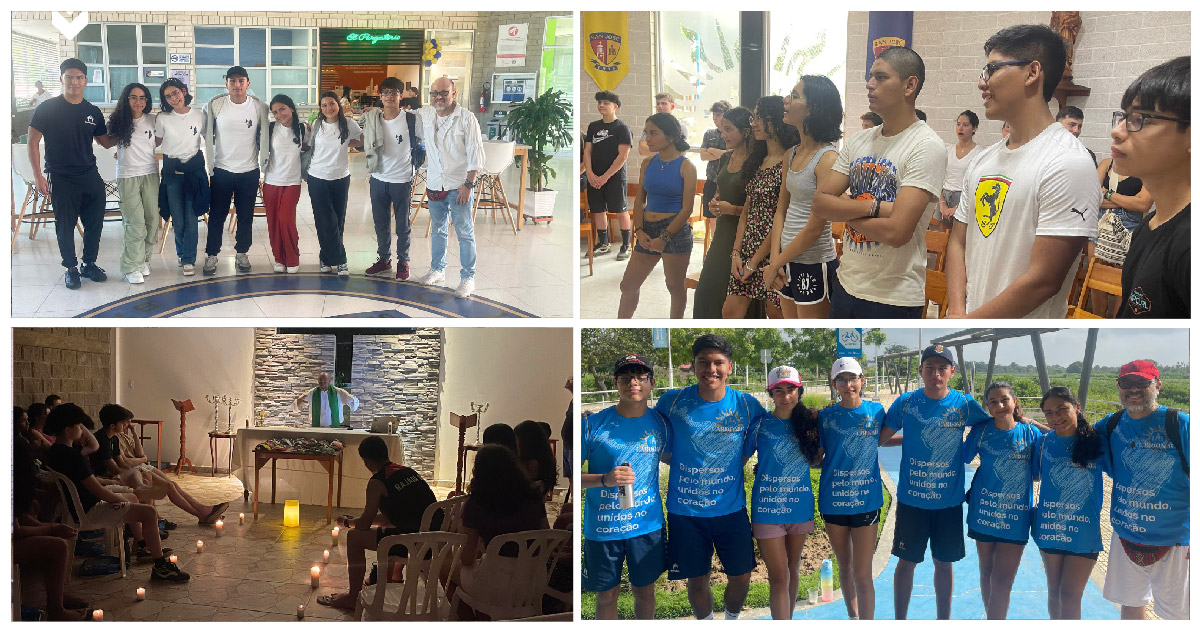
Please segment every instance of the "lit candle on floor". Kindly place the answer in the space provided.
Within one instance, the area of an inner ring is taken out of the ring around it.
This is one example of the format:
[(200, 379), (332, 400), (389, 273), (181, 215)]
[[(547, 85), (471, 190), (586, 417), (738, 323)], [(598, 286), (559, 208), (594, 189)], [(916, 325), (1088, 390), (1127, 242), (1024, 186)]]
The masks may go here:
[(215, 523), (215, 528), (216, 536), (219, 537), (222, 535), (224, 526), (223, 520), (218, 519)]
[(313, 565), (310, 570), (311, 580), (311, 587), (315, 589), (315, 588), (319, 588), (320, 576), (320, 565)]
[(243, 513), (239, 513), (239, 523), (240, 525), (244, 525), (245, 521), (245, 514)]
[(178, 556), (173, 554), (169, 556), (169, 562), (173, 563), (177, 563), (178, 561)]
[(340, 527), (336, 526), (332, 529), (332, 546), (338, 546), (339, 540)]
[(326, 564), (329, 561), (330, 553), (329, 549), (325, 549), (323, 552), (323, 560)]
[(204, 549), (204, 542), (201, 540), (197, 540), (196, 544), (197, 552), (198, 553), (202, 553)]
[(146, 591), (144, 587), (138, 587), (136, 590), (136, 601), (145, 601)]
[(104, 611), (101, 609), (94, 609), (92, 616), (92, 621), (103, 621), (104, 617)]
[(300, 619), (304, 619), (305, 607), (302, 603), (301, 605), (298, 605), (297, 610), (297, 618)]

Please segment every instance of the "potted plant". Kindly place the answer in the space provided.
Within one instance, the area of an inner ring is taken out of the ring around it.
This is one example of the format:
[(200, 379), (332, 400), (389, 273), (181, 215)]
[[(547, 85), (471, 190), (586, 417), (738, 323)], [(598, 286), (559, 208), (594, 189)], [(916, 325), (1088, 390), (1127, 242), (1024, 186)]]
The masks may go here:
[(531, 146), (527, 156), (530, 179), (523, 216), (536, 219), (552, 217), (556, 192), (546, 187), (548, 180), (557, 174), (549, 165), (554, 153), (570, 145), (574, 140), (570, 131), (572, 115), (572, 106), (562, 90), (550, 89), (538, 96), (512, 106), (505, 120), (510, 130), (523, 142)]

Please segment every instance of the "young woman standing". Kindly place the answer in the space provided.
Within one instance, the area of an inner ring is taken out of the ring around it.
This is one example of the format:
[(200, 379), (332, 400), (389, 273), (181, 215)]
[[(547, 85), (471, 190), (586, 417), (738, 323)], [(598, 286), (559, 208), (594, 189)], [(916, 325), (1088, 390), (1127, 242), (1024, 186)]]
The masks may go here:
[(695, 167), (683, 154), (690, 147), (683, 136), (680, 124), (673, 115), (660, 113), (649, 117), (645, 125), (646, 143), (657, 154), (642, 163), (640, 187), (634, 203), (633, 218), (635, 247), (620, 284), (621, 296), (618, 318), (631, 318), (638, 307), (641, 285), (662, 258), (667, 287), (671, 297), (670, 318), (682, 319), (686, 305), (686, 273), (693, 244), (691, 228), (688, 219), (691, 215), (697, 176)]
[(174, 77), (161, 84), (160, 91), (161, 112), (155, 119), (154, 132), (163, 154), (161, 187), (164, 193), (160, 202), (168, 209), (174, 231), (175, 250), (184, 276), (194, 276), (198, 239), (198, 217), (208, 211), (208, 180), (202, 148), (207, 117), (202, 110), (189, 108), (192, 99), (186, 85)]
[(339, 276), (348, 276), (349, 272), (343, 240), (350, 176), (348, 149), (363, 145), (362, 130), (354, 120), (346, 117), (336, 93), (329, 91), (322, 94), (320, 100), (321, 115), (312, 128), (312, 156), (308, 171), (308, 188), (315, 221), (320, 250), (320, 272), (327, 273), (336, 270)]
[(963, 179), (968, 163), (974, 158), (979, 147), (973, 139), (979, 123), (978, 115), (970, 110), (965, 110), (956, 118), (955, 131), (957, 143), (946, 146), (947, 160), (946, 172), (938, 207), (937, 217), (944, 228), (948, 230), (953, 225), (954, 215), (961, 200), (963, 185)]
[(268, 234), (274, 259), (273, 269), (275, 273), (296, 273), (299, 269), (298, 233), (296, 226), (296, 209), (299, 199), (304, 168), (302, 163), (307, 156), (309, 138), (307, 125), (299, 119), (293, 100), (285, 94), (278, 94), (271, 100), (270, 109), (275, 120), (270, 125), (270, 150), (263, 185), (263, 201), (266, 211)]
[(131, 83), (123, 89), (115, 109), (109, 118), (107, 139), (98, 141), (104, 147), (117, 146), (117, 164), (116, 171), (124, 232), (120, 268), (123, 277), (129, 284), (141, 284), (150, 272), (149, 262), (153, 247), (157, 242), (159, 217), (158, 212), (159, 180), (157, 159), (155, 155), (155, 116), (149, 113), (153, 105), (152, 97), (146, 87), (139, 83)]
[(737, 107), (727, 111), (722, 117), (720, 129), (727, 150), (719, 159), (715, 179), (717, 190), (709, 205), (710, 213), (717, 218), (714, 231), (695, 292), (692, 316), (697, 319), (718, 319), (726, 296), (731, 266), (731, 256), (739, 219), (745, 207), (746, 185), (743, 168), (755, 142), (751, 127), (752, 111), (743, 107)]

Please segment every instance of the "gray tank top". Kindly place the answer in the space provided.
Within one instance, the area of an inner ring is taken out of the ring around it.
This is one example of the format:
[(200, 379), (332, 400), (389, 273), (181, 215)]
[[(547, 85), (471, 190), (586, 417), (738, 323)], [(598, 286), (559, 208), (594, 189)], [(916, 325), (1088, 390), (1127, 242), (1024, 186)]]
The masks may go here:
[[(811, 204), (816, 188), (815, 166), (826, 152), (837, 150), (833, 145), (825, 145), (818, 150), (801, 171), (793, 171), (791, 167), (798, 147), (793, 147), (788, 153), (786, 158), (787, 168), (785, 178), (785, 184), (790, 196), (790, 203), (786, 211), (780, 242), (781, 248), (786, 248), (807, 224), (811, 216)], [(837, 256), (829, 222), (824, 222), (821, 234), (813, 245), (791, 261), (802, 264), (815, 264), (833, 261)]]

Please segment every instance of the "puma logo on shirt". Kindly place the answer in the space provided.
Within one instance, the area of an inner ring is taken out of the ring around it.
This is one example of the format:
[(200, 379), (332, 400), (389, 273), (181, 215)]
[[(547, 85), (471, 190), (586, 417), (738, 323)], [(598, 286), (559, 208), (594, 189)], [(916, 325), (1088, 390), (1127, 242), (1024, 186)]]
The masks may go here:
[(1081, 220), (1086, 220), (1086, 215), (1087, 209), (1080, 210), (1075, 208), (1070, 208), (1070, 212), (1078, 214), (1081, 218)]

